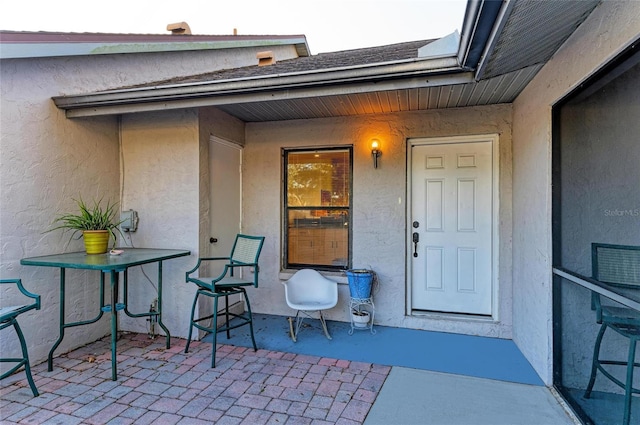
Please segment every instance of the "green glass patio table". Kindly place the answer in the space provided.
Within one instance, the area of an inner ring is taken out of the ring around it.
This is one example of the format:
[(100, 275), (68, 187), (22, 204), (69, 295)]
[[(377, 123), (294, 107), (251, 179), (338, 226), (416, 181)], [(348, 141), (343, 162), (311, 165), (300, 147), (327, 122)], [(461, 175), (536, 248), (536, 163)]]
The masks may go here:
[[(140, 248), (122, 248), (123, 252), (119, 255), (105, 254), (89, 255), (83, 252), (66, 253), (20, 259), (20, 264), (28, 266), (56, 267), (60, 269), (60, 336), (48, 354), (48, 370), (53, 371), (53, 353), (63, 340), (65, 329), (72, 327), (94, 323), (100, 319), (104, 313), (109, 313), (111, 317), (111, 346), (112, 380), (117, 380), (117, 312), (123, 310), (129, 317), (147, 317), (151, 320), (156, 320), (165, 333), (166, 337), (166, 347), (170, 348), (170, 333), (167, 327), (162, 323), (162, 261), (190, 255), (190, 251), (185, 250)], [(100, 270), (100, 310), (95, 318), (76, 322), (66, 323), (65, 318), (65, 281), (66, 269)], [(130, 313), (127, 308), (128, 292), (128, 268), (151, 263), (158, 263), (158, 307), (156, 312)], [(111, 303), (106, 305), (104, 299), (105, 285), (105, 277), (106, 273), (110, 274), (111, 296)], [(123, 273), (123, 302), (119, 302), (119, 273)]]

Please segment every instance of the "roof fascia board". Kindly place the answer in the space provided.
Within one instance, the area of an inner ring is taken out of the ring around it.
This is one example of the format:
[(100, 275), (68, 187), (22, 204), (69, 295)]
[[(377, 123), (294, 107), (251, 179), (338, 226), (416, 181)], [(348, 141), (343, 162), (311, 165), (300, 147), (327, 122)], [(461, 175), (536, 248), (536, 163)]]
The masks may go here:
[(494, 31), (496, 20), (504, 6), (509, 0), (469, 0), (467, 4), (461, 37), (460, 48), (458, 52), (458, 58), (462, 66), (474, 70), (482, 58), (486, 49), (486, 45), (491, 35)]
[(351, 94), (356, 94), (383, 91), (433, 87), (437, 86), (466, 84), (474, 81), (473, 73), (469, 72), (430, 76), (427, 80), (423, 77), (418, 77), (381, 81), (374, 84), (367, 82), (359, 82), (347, 84), (332, 84), (328, 86), (310, 87), (304, 87), (241, 93), (235, 91), (215, 94), (199, 93), (184, 94), (180, 97), (174, 94), (166, 97), (149, 98), (143, 101), (125, 103), (114, 101), (105, 101), (99, 104), (87, 104), (66, 110), (66, 118), (73, 118), (147, 112), (222, 105), (269, 101), (276, 101)]
[(243, 79), (214, 81), (115, 90), (81, 95), (58, 96), (53, 98), (57, 107), (64, 109), (73, 109), (90, 107), (105, 104), (128, 104), (160, 99), (169, 100), (174, 97), (198, 97), (247, 92), (286, 90), (305, 87), (325, 87), (333, 85), (341, 86), (351, 83), (365, 83), (377, 85), (382, 81), (420, 76), (427, 82), (434, 76), (459, 72), (460, 68), (457, 64), (457, 58), (451, 57), (396, 64), (392, 63), (382, 64), (366, 67), (341, 68), (293, 74), (273, 75)]
[(486, 43), (485, 48), (476, 68), (476, 80), (480, 81), (486, 69), (486, 66), (493, 53), (499, 38), (515, 5), (515, 1), (511, 0), (505, 0), (503, 6), (500, 10), (495, 22), (493, 29)]
[(208, 41), (186, 41), (182, 40), (173, 42), (120, 42), (116, 43), (104, 42), (87, 42), (25, 43), (17, 43), (5, 42), (0, 45), (0, 59), (17, 59), (47, 57), (80, 56), (118, 54), (171, 52), (226, 49), (294, 45), (299, 55), (308, 56), (309, 50), (305, 38), (275, 39), (266, 38), (258, 40), (230, 40)]
[(461, 35), (458, 53), (458, 60), (460, 64), (464, 63), (468, 55), (473, 35), (474, 35), (478, 17), (481, 6), (481, 0), (468, 0), (467, 3)]

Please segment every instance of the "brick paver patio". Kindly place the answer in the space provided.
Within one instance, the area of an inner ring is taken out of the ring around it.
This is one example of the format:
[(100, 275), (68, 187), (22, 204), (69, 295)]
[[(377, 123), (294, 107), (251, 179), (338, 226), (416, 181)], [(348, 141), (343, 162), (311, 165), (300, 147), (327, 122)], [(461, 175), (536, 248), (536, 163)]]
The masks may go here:
[(151, 340), (148, 335), (124, 333), (118, 343), (118, 381), (111, 381), (110, 345), (108, 337), (68, 353), (54, 357), (54, 370), (48, 373), (45, 362), (31, 368), (40, 396), (34, 399), (22, 371), (0, 382), (0, 419), (3, 424), (206, 424), (310, 424), (317, 425), (330, 424), (351, 425), (363, 423), (391, 368), (374, 364), (264, 350), (253, 351), (249, 348), (219, 345), (217, 355), (217, 368), (211, 369), (211, 343), (192, 342), (189, 354), (184, 353), (185, 340), (173, 338), (171, 349), (166, 349), (164, 337)]

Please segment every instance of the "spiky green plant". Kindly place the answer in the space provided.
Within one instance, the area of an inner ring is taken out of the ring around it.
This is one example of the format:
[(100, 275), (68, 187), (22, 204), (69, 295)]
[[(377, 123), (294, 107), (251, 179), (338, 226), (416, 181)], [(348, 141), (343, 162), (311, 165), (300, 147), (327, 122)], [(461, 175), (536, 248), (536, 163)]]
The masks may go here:
[(72, 231), (71, 239), (78, 233), (87, 230), (107, 230), (115, 241), (117, 238), (115, 230), (121, 233), (118, 227), (123, 221), (116, 222), (115, 218), (117, 211), (117, 204), (107, 201), (106, 207), (102, 208), (102, 198), (98, 201), (93, 200), (93, 205), (89, 206), (80, 198), (75, 200), (80, 212), (77, 214), (63, 214), (54, 220), (54, 227), (50, 231), (61, 229), (65, 232)]

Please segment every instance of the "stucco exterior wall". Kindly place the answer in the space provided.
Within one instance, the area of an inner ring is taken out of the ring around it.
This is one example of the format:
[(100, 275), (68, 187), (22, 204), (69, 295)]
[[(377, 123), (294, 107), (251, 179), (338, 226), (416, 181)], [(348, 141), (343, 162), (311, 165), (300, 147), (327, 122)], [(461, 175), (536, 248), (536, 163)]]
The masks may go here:
[(513, 104), (513, 292), (513, 339), (547, 385), (552, 383), (552, 293), (551, 164), (551, 109), (555, 103), (634, 40), (640, 36), (640, 3), (629, 1), (605, 1), (600, 4), (523, 91)]
[[(78, 211), (73, 198), (82, 197), (86, 202), (101, 198), (118, 202), (119, 190), (119, 166), (117, 124), (115, 118), (97, 118), (90, 122), (66, 120), (64, 113), (55, 107), (50, 97), (75, 85), (74, 78), (78, 75), (75, 66), (63, 60), (47, 60), (43, 61), (15, 60), (0, 63), (1, 98), (0, 179), (1, 187), (0, 232), (1, 249), (0, 274), (1, 279), (21, 278), (26, 288), (42, 296), (42, 310), (27, 313), (19, 320), (29, 347), (31, 362), (36, 364), (45, 359), (59, 334), (59, 270), (54, 268), (26, 267), (19, 264), (21, 258), (83, 249), (82, 240), (69, 240), (69, 236), (60, 232), (44, 233), (58, 214)], [(86, 320), (95, 316), (98, 310), (98, 277), (96, 273), (69, 270), (67, 274), (67, 316), (71, 321)], [(63, 352), (104, 335), (108, 332), (108, 322), (103, 319), (99, 324), (68, 329), (65, 340), (57, 351)], [(3, 357), (14, 357), (20, 352), (18, 340), (11, 331), (0, 333), (0, 345)], [(79, 60), (78, 66), (88, 65), (89, 70), (83, 78), (100, 87), (103, 76), (91, 71), (92, 65)], [(87, 312), (71, 307), (75, 305), (88, 305), (92, 310)], [(9, 301), (2, 291), (3, 303)]]
[[(120, 155), (118, 118), (100, 117), (70, 120), (52, 103), (51, 96), (85, 93), (227, 68), (257, 64), (256, 53), (266, 48), (259, 47), (193, 52), (123, 54), (31, 59), (5, 59), (0, 62), (0, 173), (1, 195), (0, 228), (0, 279), (21, 278), (27, 289), (42, 295), (42, 310), (24, 315), (21, 319), (33, 365), (45, 359), (59, 333), (59, 270), (19, 266), (20, 258), (84, 249), (81, 240), (71, 242), (58, 232), (43, 234), (50, 226), (56, 215), (74, 210), (75, 205), (72, 199), (81, 196), (87, 201), (94, 197), (120, 201), (122, 183), (123, 208), (141, 208), (141, 231), (136, 234), (138, 246), (176, 246), (182, 239), (173, 240), (174, 229), (179, 234), (194, 210), (197, 224), (198, 197), (192, 205), (161, 195), (172, 192), (177, 184), (191, 179), (194, 172), (197, 187), (198, 163), (191, 167), (193, 158), (198, 159), (197, 119), (178, 111), (147, 127), (144, 116), (124, 119), (127, 150), (123, 164)], [(68, 274), (67, 320), (85, 320), (94, 317), (97, 307), (98, 275), (71, 270)], [(63, 343), (56, 352), (64, 352), (102, 337), (110, 332), (108, 317), (95, 324), (68, 329)], [(165, 320), (177, 335), (185, 334), (188, 312), (166, 309)], [(18, 341), (9, 331), (0, 335), (1, 356), (15, 356), (19, 351)], [(297, 56), (294, 46), (270, 46), (279, 61)], [(157, 150), (146, 137), (152, 128), (167, 130), (166, 136), (156, 133), (167, 152)], [(128, 319), (121, 322), (122, 330), (147, 329), (143, 318), (129, 324)], [(145, 277), (132, 276), (132, 287), (150, 288)], [(164, 287), (183, 281), (182, 266), (180, 279), (169, 270)], [(188, 151), (182, 152), (178, 144), (185, 132), (189, 133)], [(150, 295), (145, 293), (141, 307), (148, 312)], [(153, 229), (167, 227), (168, 233), (151, 236)], [(136, 134), (131, 129), (144, 133), (139, 146), (135, 146)], [(147, 186), (157, 192), (137, 198)], [(177, 200), (188, 195), (179, 190)], [(180, 267), (167, 261), (166, 268)], [(155, 270), (146, 272), (155, 280)], [(2, 291), (3, 302), (10, 296)], [(168, 290), (166, 300), (174, 295)], [(167, 128), (171, 122), (177, 128)]]
[[(122, 118), (122, 209), (135, 209), (139, 215), (138, 231), (125, 233), (123, 246), (183, 249), (198, 253), (200, 187), (199, 182), (200, 154), (199, 131), (197, 109), (128, 115)], [(184, 273), (195, 263), (194, 256), (163, 261), (163, 321), (173, 335), (186, 337), (193, 290), (184, 282)], [(129, 310), (133, 312), (146, 312), (157, 295), (157, 263), (130, 269)], [(149, 327), (145, 319), (133, 319), (122, 315), (120, 322), (120, 329), (146, 333)]]
[[(185, 283), (184, 272), (192, 268), (202, 252), (207, 253), (209, 242), (209, 139), (212, 134), (240, 144), (244, 141), (244, 123), (215, 108), (194, 109), (127, 115), (122, 118), (121, 129), (121, 166), (122, 210), (133, 209), (138, 212), (140, 220), (138, 231), (125, 234), (122, 246), (186, 249), (191, 251), (191, 256), (163, 262), (163, 321), (173, 336), (184, 337), (188, 335), (188, 321), (195, 288), (192, 284)], [(136, 285), (130, 285), (129, 310), (133, 312), (146, 312), (157, 295), (157, 265), (130, 269), (129, 278)], [(120, 329), (145, 333), (149, 331), (147, 321), (121, 316)]]
[(201, 138), (208, 144), (211, 136), (215, 136), (220, 138), (243, 146), (245, 142), (245, 123), (237, 118), (230, 115), (214, 107), (200, 108), (200, 124)]
[[(379, 276), (380, 290), (375, 294), (376, 323), (384, 325), (511, 338), (511, 328), (511, 108), (507, 105), (355, 117), (247, 124), (244, 164), (243, 196), (245, 201), (243, 212), (244, 232), (266, 235), (261, 261), (261, 285), (250, 294), (254, 311), (282, 315), (292, 314), (284, 299), (284, 289), (280, 282), (288, 275), (281, 272), (281, 148), (353, 145), (354, 152), (353, 175), (353, 268), (373, 268)], [(406, 151), (408, 138), (482, 134), (496, 134), (500, 136), (500, 236), (499, 321), (454, 318), (450, 316), (415, 317), (405, 315), (406, 279), (406, 202), (407, 178)], [(348, 286), (341, 284), (339, 305), (328, 313), (329, 319), (348, 321)], [(380, 139), (382, 153), (377, 170), (373, 168), (369, 144), (372, 138)]]

